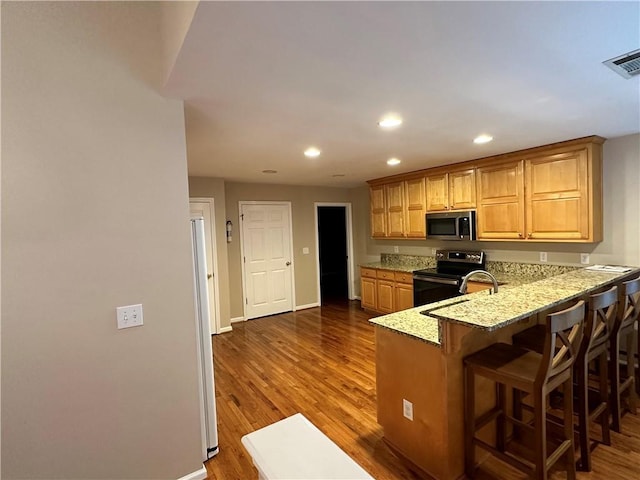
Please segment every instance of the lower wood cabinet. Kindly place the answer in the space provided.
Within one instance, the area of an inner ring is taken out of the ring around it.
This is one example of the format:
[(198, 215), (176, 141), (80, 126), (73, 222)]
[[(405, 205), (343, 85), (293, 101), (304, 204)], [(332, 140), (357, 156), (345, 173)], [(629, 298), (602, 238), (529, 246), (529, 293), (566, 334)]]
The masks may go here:
[(361, 304), (363, 309), (369, 310), (382, 313), (391, 313), (407, 309), (413, 307), (413, 283), (412, 274), (408, 272), (402, 272), (380, 269), (361, 267)]

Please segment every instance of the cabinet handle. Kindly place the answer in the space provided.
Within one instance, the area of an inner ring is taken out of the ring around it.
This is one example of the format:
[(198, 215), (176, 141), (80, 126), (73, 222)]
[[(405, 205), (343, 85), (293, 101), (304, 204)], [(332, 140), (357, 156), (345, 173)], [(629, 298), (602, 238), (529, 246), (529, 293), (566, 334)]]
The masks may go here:
[(532, 233), (529, 233), (528, 236), (528, 238), (532, 238)]
[(522, 233), (518, 233), (518, 235), (521, 239), (523, 236), (523, 234)]

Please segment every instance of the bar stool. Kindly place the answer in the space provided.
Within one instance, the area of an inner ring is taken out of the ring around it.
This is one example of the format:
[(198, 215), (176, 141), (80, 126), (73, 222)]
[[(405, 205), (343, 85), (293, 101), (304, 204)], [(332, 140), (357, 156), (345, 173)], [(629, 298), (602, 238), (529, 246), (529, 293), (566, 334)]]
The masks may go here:
[[(602, 444), (611, 445), (609, 422), (610, 409), (609, 404), (609, 388), (607, 351), (616, 320), (616, 313), (618, 304), (617, 287), (615, 286), (604, 292), (589, 296), (589, 306), (584, 328), (584, 334), (574, 367), (575, 396), (576, 404), (575, 411), (578, 416), (578, 432), (580, 448), (580, 454), (579, 465), (581, 470), (591, 471), (591, 447), (590, 443), (591, 435), (590, 429), (592, 422), (599, 420), (602, 433)], [(513, 344), (527, 348), (541, 353), (545, 335), (541, 331), (541, 325), (537, 325), (513, 336)], [(592, 361), (597, 361), (597, 370), (598, 389), (589, 389), (589, 366)], [(519, 401), (518, 397), (514, 397), (514, 403)]]
[[(542, 354), (516, 346), (502, 343), (496, 343), (464, 359), (464, 369), (465, 389), (464, 394), (465, 416), (465, 472), (468, 477), (474, 478), (475, 460), (475, 446), (488, 451), (498, 458), (538, 479), (548, 479), (548, 471), (557, 460), (564, 456), (569, 479), (575, 479), (575, 467), (572, 417), (573, 407), (571, 399), (573, 386), (572, 370), (583, 335), (584, 301), (580, 301), (572, 307), (547, 316), (544, 349)], [(547, 432), (546, 399), (549, 393), (561, 384), (567, 394), (564, 398), (565, 415), (560, 443), (551, 454), (547, 455)], [(533, 433), (534, 442), (533, 463), (506, 451), (507, 443), (506, 421)], [(529, 394), (533, 397), (534, 412), (533, 425), (508, 415), (506, 407), (506, 387)], [(475, 417), (475, 379), (477, 375), (496, 382), (497, 401), (495, 407), (479, 417)], [(495, 447), (476, 437), (476, 432), (495, 419), (497, 427), (496, 443)], [(559, 350), (555, 348), (557, 341), (563, 346)]]
[[(623, 283), (619, 289), (619, 304), (617, 318), (610, 339), (610, 356), (611, 398), (612, 428), (617, 432), (621, 432), (622, 403), (621, 398), (624, 393), (628, 391), (628, 409), (635, 415), (637, 402), (637, 394), (635, 390), (634, 353), (633, 339), (636, 334), (635, 330), (640, 314), (640, 277)], [(626, 378), (621, 377), (620, 357), (621, 353), (621, 341), (626, 336), (626, 353), (622, 353), (626, 362)]]

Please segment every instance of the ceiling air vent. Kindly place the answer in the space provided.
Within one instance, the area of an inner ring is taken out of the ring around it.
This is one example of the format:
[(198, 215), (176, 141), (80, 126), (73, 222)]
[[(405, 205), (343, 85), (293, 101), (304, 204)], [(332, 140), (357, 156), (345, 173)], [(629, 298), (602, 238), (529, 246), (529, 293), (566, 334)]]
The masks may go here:
[(620, 75), (627, 79), (634, 77), (632, 76), (640, 75), (640, 49), (622, 55), (603, 62), (603, 64), (607, 66)]

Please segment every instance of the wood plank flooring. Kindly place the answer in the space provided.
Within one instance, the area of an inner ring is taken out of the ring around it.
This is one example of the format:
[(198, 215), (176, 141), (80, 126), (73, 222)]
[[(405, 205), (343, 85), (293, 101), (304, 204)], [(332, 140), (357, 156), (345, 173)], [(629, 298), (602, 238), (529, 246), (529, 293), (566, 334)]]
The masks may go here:
[[(377, 480), (413, 479), (418, 478), (393, 455), (382, 440), (382, 430), (376, 420), (374, 327), (368, 322), (369, 316), (359, 308), (359, 302), (326, 305), (321, 307), (234, 324), (232, 332), (213, 337), (220, 453), (206, 464), (208, 480), (251, 480), (259, 477), (240, 440), (243, 435), (299, 412), (305, 416)], [(640, 478), (640, 416), (628, 415), (623, 418), (621, 434), (612, 433), (613, 446), (598, 446), (593, 455), (594, 470), (590, 473), (578, 473), (578, 479), (628, 480)], [(522, 479), (526, 477), (495, 460), (488, 460), (478, 472), (478, 479)], [(553, 472), (551, 480), (566, 478), (563, 472)]]

